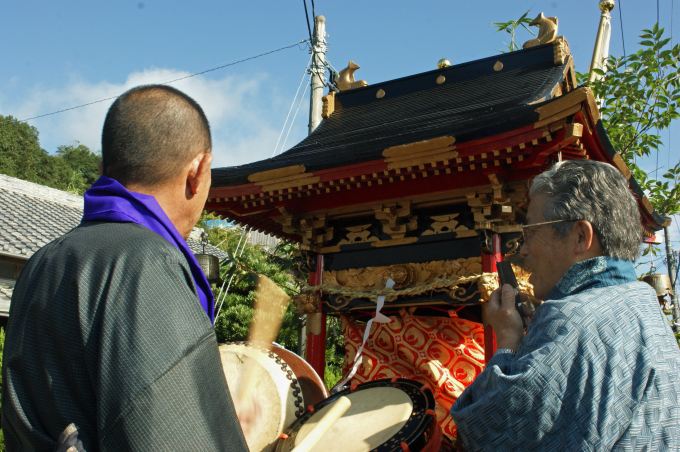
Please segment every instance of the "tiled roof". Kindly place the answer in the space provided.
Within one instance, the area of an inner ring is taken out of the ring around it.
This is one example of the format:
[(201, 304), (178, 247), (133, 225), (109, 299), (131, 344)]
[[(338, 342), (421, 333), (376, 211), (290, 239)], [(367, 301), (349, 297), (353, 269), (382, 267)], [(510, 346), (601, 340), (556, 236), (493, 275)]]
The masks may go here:
[(503, 132), (534, 121), (536, 116), (534, 104), (551, 99), (554, 88), (563, 81), (568, 62), (559, 63), (555, 61), (553, 43), (473, 61), (339, 93), (335, 97), (335, 110), (313, 133), (289, 150), (272, 158), (239, 166), (213, 169), (213, 188), (248, 183), (248, 174), (294, 165), (304, 165), (308, 172), (382, 158), (382, 151), (387, 147), (448, 135), (455, 136), (457, 143)]
[[(41, 247), (64, 234), (79, 224), (83, 213), (83, 197), (9, 176), (0, 174), (0, 254), (27, 259)], [(211, 245), (206, 245), (206, 252), (217, 256), (221, 261), (229, 256), (223, 251)], [(187, 242), (194, 253), (201, 253), (203, 249), (200, 239), (190, 238)], [(0, 297), (5, 296), (0, 292)]]
[(72, 229), (80, 223), (83, 206), (83, 198), (66, 192), (4, 175), (0, 175), (0, 253), (20, 258), (28, 258), (41, 247)]

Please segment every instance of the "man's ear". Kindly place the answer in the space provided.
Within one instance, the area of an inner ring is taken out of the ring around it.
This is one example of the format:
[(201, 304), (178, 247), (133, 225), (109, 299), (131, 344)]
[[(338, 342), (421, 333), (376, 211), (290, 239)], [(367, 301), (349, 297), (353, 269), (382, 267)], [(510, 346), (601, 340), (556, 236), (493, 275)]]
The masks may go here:
[(575, 251), (579, 254), (586, 254), (591, 251), (596, 245), (597, 240), (593, 226), (589, 221), (584, 220), (580, 220), (575, 223), (572, 233), (576, 234)]
[(212, 158), (212, 152), (205, 152), (200, 154), (191, 161), (188, 168), (187, 177), (187, 191), (193, 196), (198, 192), (201, 182), (210, 175), (210, 166)]

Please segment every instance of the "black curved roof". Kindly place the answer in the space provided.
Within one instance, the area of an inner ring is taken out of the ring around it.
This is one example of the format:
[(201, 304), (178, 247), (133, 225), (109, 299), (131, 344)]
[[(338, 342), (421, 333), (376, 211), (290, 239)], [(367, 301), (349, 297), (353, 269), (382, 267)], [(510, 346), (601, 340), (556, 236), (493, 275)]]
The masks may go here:
[[(213, 169), (213, 188), (248, 183), (247, 176), (252, 173), (294, 165), (303, 164), (308, 172), (368, 161), (382, 158), (382, 151), (387, 147), (424, 140), (445, 135), (453, 135), (460, 142), (504, 132), (535, 121), (537, 117), (534, 104), (551, 99), (554, 88), (563, 81), (569, 59), (564, 64), (555, 64), (553, 43), (541, 46), (494, 56), (339, 93), (335, 96), (335, 110), (329, 118), (323, 120), (314, 132), (289, 150), (272, 158), (239, 166)], [(436, 78), (442, 74), (445, 78), (444, 84), (436, 84)], [(376, 96), (378, 89), (386, 93), (381, 99)]]

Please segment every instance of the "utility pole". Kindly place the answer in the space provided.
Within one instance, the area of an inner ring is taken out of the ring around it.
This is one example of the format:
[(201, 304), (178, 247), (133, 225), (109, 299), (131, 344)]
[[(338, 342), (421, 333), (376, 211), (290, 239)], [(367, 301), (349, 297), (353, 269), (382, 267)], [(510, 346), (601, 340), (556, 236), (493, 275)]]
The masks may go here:
[(315, 16), (314, 21), (313, 41), (311, 44), (311, 49), (312, 55), (310, 71), (311, 77), (310, 107), (308, 131), (310, 135), (314, 131), (321, 121), (322, 105), (322, 100), (325, 83), (325, 77), (326, 61), (325, 56), (327, 48), (326, 44), (325, 21), (325, 16)]
[(594, 72), (594, 69), (604, 70), (604, 64), (609, 55), (609, 49), (611, 33), (611, 12), (615, 5), (615, 0), (600, 0), (599, 5), (601, 13), (599, 25), (594, 49), (591, 61), (588, 82), (591, 83), (602, 78), (602, 76)]
[(664, 237), (666, 252), (666, 258), (669, 277), (671, 284), (671, 292), (670, 294), (672, 306), (673, 330), (675, 332), (680, 332), (680, 307), (678, 304), (678, 298), (675, 292), (675, 261), (670, 242), (670, 235), (668, 230), (668, 226), (664, 226)]
[[(322, 99), (324, 94), (326, 61), (325, 56), (327, 48), (326, 43), (325, 16), (314, 16), (314, 27), (311, 48), (312, 57), (309, 71), (311, 75), (310, 107), (309, 112), (308, 134), (312, 133), (318, 126), (322, 119)], [(318, 345), (319, 340), (313, 340), (310, 344), (308, 335), (319, 335), (318, 324), (326, 318), (320, 313), (303, 315), (303, 325), (300, 332), (300, 355), (304, 357), (309, 361), (308, 352), (314, 353)], [(317, 268), (310, 279), (319, 278), (322, 271)], [(323, 257), (319, 254), (316, 258), (322, 261)], [(319, 374), (323, 376), (323, 369)]]

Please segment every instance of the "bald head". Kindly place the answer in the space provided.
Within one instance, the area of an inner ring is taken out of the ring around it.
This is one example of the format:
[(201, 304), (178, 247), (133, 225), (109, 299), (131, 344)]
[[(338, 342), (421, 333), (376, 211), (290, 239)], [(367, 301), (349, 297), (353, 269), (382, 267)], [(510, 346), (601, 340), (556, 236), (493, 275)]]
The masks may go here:
[(190, 97), (176, 89), (162, 85), (148, 85), (131, 89), (119, 97), (110, 108), (105, 119), (102, 136), (102, 167), (104, 175), (115, 179), (125, 185), (132, 184), (151, 186), (163, 183), (176, 176), (184, 165), (199, 154), (211, 151), (211, 141), (209, 125), (206, 117), (200, 106)]

